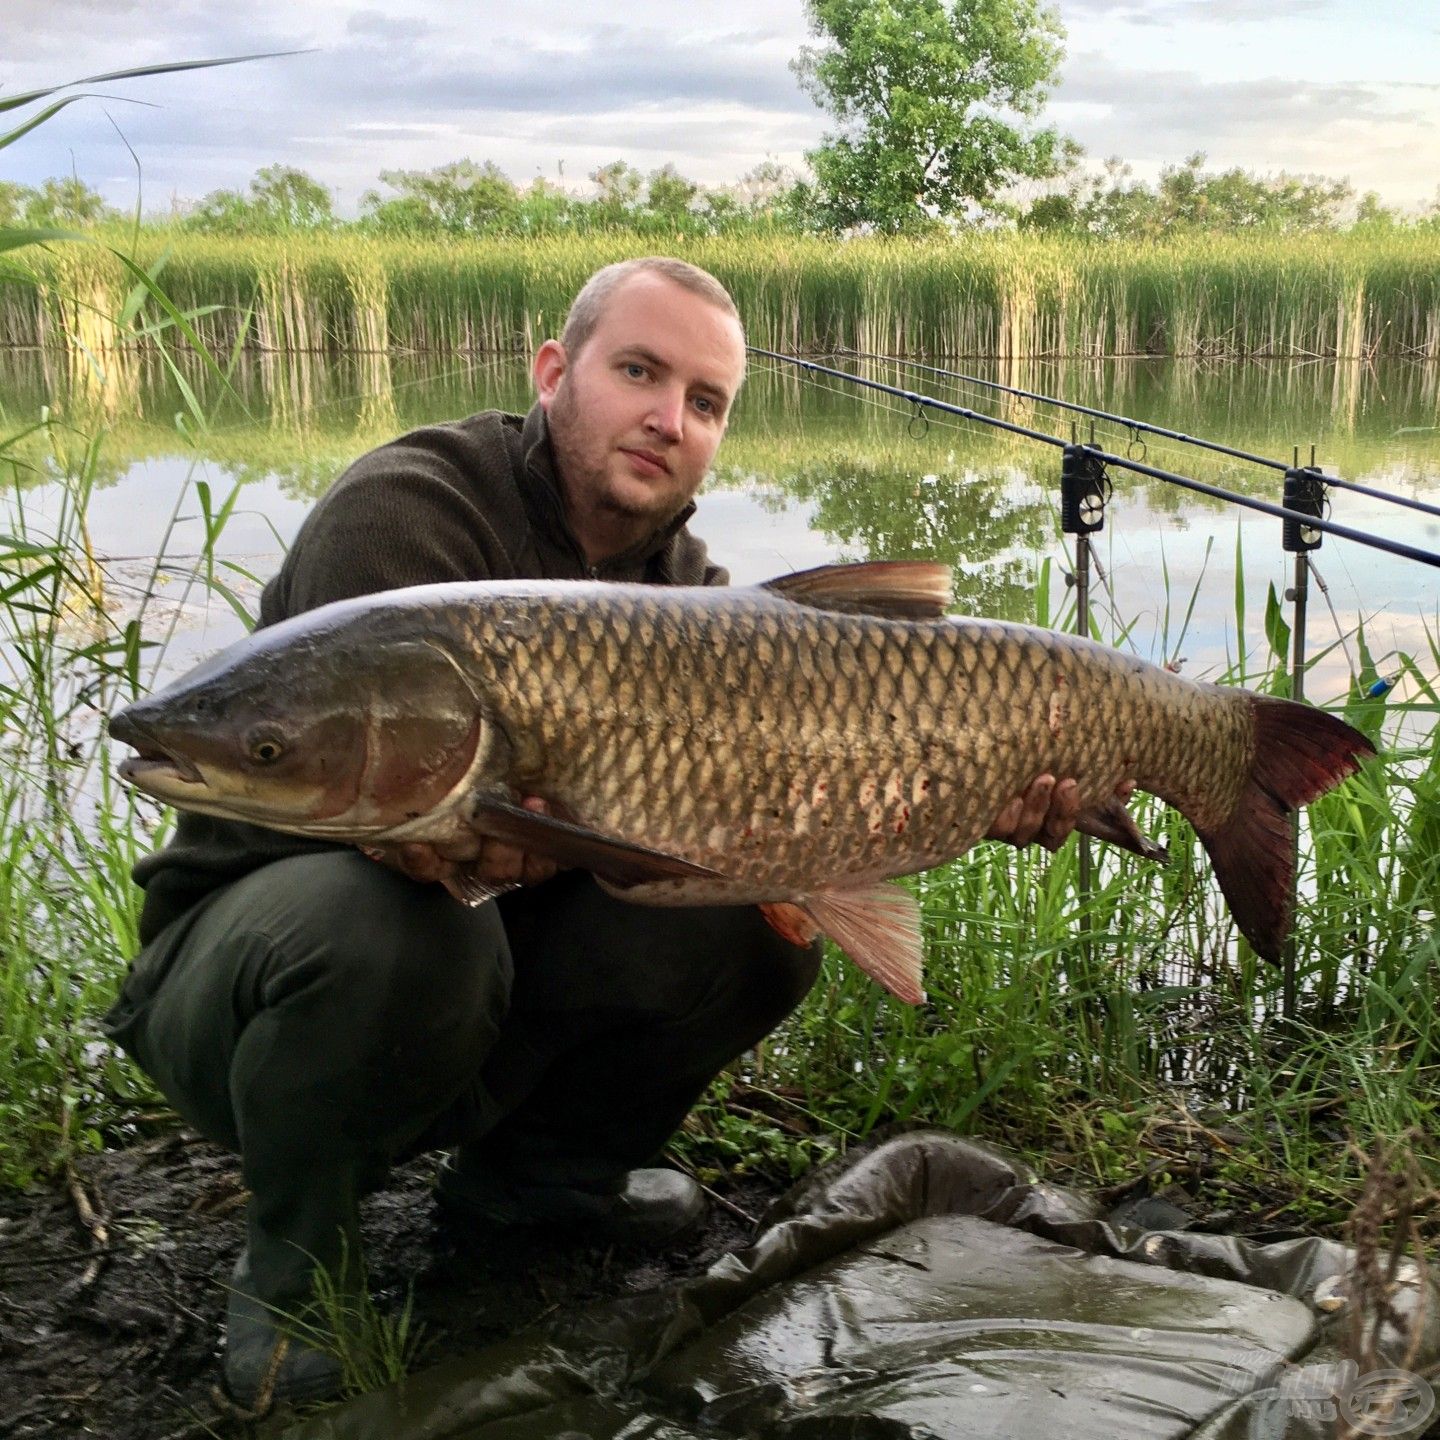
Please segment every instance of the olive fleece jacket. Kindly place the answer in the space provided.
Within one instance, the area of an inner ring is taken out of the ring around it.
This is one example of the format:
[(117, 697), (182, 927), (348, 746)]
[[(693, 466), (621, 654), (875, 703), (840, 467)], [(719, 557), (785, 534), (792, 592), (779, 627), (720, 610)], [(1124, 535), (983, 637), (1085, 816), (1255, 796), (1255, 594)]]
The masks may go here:
[[(260, 603), (260, 625), (269, 625), (333, 601), (415, 584), (496, 579), (596, 579), (664, 584), (726, 584), (729, 575), (708, 562), (705, 546), (686, 529), (692, 504), (644, 543), (591, 568), (566, 521), (544, 412), (538, 404), (524, 417), (492, 411), (416, 430), (365, 455), (352, 464), (307, 516), (278, 574), (265, 586)], [(182, 812), (169, 844), (137, 863), (133, 879), (145, 892), (139, 935), (144, 945), (213, 890), (273, 860), (338, 847), (244, 823)]]

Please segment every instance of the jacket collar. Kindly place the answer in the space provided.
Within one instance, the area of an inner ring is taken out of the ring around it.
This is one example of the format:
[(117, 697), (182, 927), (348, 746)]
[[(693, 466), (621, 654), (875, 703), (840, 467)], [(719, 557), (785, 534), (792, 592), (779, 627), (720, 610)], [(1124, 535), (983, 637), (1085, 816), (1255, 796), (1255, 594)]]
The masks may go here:
[(573, 551), (581, 567), (595, 579), (635, 572), (667, 546), (684, 527), (696, 511), (693, 500), (648, 538), (594, 567), (586, 564), (583, 548), (571, 529), (565, 513), (563, 494), (551, 444), (547, 415), (537, 401), (525, 417), (522, 429), (522, 446), (525, 482), (520, 488), (532, 528), (557, 540)]

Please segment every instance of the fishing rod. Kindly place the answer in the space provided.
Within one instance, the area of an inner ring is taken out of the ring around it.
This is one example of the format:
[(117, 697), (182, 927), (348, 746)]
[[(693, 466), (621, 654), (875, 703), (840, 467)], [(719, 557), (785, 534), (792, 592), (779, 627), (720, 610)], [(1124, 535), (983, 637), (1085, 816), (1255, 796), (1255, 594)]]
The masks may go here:
[[(756, 346), (747, 347), (752, 353), (795, 366), (810, 373), (827, 375), (901, 399), (914, 406), (919, 415), (929, 408), (990, 426), (1066, 451), (1081, 451), (1098, 463), (1154, 478), (1292, 523), (1296, 521), (1297, 509), (1250, 497), (1092, 446), (1080, 446), (1056, 436), (921, 393), (886, 384), (813, 361)], [(1440, 568), (1440, 555), (1308, 513), (1303, 516), (1304, 526), (1428, 565)]]
[[(1299, 468), (1298, 451), (1293, 465), (1164, 427), (984, 378), (895, 356), (841, 349), (833, 353), (852, 358), (876, 360), (962, 381), (969, 384), (1036, 401), (1129, 428), (1136, 437), (1142, 432), (1211, 451), (1284, 472)], [(1323, 476), (1327, 484), (1440, 518), (1440, 507), (1421, 501), (1332, 476)]]
[(1051, 405), (1091, 417), (1122, 425), (1137, 433), (1142, 432), (1209, 450), (1252, 463), (1282, 471), (1292, 468), (1284, 462), (1166, 428), (1036, 392), (971, 375), (906, 359), (869, 352), (841, 350), (834, 353), (861, 359), (872, 359), (916, 369), (940, 376), (961, 380), (970, 384)]

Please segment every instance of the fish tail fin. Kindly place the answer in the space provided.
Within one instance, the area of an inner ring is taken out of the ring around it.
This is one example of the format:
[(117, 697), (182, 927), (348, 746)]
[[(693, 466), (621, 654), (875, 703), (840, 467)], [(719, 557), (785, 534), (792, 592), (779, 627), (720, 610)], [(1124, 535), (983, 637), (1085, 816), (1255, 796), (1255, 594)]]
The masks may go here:
[(1195, 827), (1211, 859), (1215, 875), (1241, 933), (1262, 958), (1278, 964), (1291, 929), (1294, 862), (1290, 814), (1324, 794), (1358, 769), (1361, 761), (1375, 753), (1366, 736), (1327, 712), (1298, 702), (1253, 695), (1255, 744), (1254, 757), (1246, 786), (1228, 820), (1212, 828)]

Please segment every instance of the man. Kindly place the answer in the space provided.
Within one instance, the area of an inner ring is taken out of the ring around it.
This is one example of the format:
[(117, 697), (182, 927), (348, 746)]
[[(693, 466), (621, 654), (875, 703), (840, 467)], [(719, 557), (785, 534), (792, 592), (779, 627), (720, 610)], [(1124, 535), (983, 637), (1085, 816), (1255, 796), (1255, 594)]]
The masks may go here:
[[(564, 1223), (613, 1240), (663, 1240), (699, 1218), (703, 1194), (675, 1170), (646, 1168), (716, 1072), (774, 1028), (803, 998), (817, 971), (819, 950), (780, 938), (751, 906), (659, 911), (612, 900), (588, 877), (480, 836), (448, 850), (412, 844), (365, 852), (187, 813), (168, 846), (136, 867), (146, 894), (138, 955), (106, 1024), (190, 1123), (240, 1154), (249, 1198), (246, 1241), (228, 1305), (226, 1380), (236, 1399), (324, 1396), (337, 1386), (333, 1357), (286, 1341), (275, 1322), (306, 1307), (317, 1265), (358, 1286), (357, 1200), (398, 1158), (447, 1147), (436, 1199), (461, 1221)], [(532, 366), (538, 401), (525, 418), (489, 412), (412, 433), (359, 459), (316, 507), (260, 602), (264, 625), (344, 597), (415, 583), (524, 577), (718, 585), (727, 579), (685, 527), (745, 376), (744, 336), (732, 300), (714, 278), (680, 261), (650, 258), (601, 269), (577, 296), (560, 338), (541, 345)], [(1058, 844), (1075, 822), (1075, 784), (1043, 776), (996, 819), (1000, 838)], [(519, 888), (475, 910), (451, 898), (463, 871)]]

